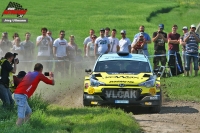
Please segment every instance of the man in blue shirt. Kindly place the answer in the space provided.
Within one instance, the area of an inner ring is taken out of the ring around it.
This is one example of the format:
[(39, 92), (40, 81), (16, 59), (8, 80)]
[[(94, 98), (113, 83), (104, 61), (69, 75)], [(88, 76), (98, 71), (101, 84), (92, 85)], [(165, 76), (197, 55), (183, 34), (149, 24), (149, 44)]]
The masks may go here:
[[(151, 39), (149, 35), (148, 34), (144, 32), (145, 28), (142, 24), (139, 28), (139, 33), (138, 33), (134, 36), (133, 40), (133, 42), (135, 38), (139, 38), (140, 37), (140, 33), (143, 32), (143, 36), (145, 41), (144, 44), (143, 49), (143, 53), (147, 56), (149, 56), (148, 49), (147, 43), (148, 44), (152, 43), (151, 42)], [(132, 49), (134, 53), (134, 49), (132, 47)]]

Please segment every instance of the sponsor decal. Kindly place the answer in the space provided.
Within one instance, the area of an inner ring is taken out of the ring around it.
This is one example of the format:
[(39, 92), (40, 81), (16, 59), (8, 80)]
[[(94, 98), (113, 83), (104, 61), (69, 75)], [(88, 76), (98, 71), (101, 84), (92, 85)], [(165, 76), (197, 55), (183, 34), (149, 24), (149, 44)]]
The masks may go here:
[(29, 20), (22, 17), (27, 13), (25, 12), (29, 11), (25, 8), (22, 8), (24, 7), (20, 4), (16, 2), (9, 2), (6, 8), (2, 13), (2, 17), (5, 15), (15, 15), (18, 17), (16, 18), (2, 18), (2, 22), (5, 23), (27, 23), (28, 21)]
[(134, 83), (134, 81), (111, 81), (108, 83)]
[(29, 92), (32, 87), (32, 85), (25, 91), (28, 92)]
[(128, 78), (126, 79), (133, 78), (139, 78), (136, 76), (107, 76), (104, 78)]

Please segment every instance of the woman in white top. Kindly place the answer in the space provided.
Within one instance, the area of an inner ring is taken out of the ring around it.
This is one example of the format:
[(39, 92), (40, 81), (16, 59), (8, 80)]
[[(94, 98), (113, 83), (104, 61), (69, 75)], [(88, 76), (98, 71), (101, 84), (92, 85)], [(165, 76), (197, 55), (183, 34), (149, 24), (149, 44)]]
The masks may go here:
[(75, 39), (74, 35), (71, 35), (69, 38), (69, 42), (67, 48), (67, 56), (70, 62), (71, 66), (71, 75), (73, 75), (75, 67), (74, 61), (75, 61), (76, 56), (78, 47), (76, 43), (75, 44)]
[(23, 60), (24, 51), (24, 47), (21, 45), (20, 44), (20, 38), (18, 37), (16, 37), (14, 41), (15, 41), (14, 44), (16, 44), (12, 46), (14, 47), (10, 50), (14, 53), (18, 53), (17, 59), (18, 58), (20, 58), (18, 59)]
[(92, 41), (87, 44), (87, 50), (86, 48), (87, 55), (89, 58), (93, 60), (94, 59), (95, 59), (94, 51), (95, 41), (97, 37), (96, 35), (92, 35)]

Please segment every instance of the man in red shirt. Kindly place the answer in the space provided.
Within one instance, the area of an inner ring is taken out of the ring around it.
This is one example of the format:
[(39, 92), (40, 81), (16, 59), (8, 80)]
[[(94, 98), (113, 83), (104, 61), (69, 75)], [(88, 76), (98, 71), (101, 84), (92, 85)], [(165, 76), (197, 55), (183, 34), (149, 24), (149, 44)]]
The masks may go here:
[(168, 55), (168, 66), (170, 66), (172, 75), (177, 75), (183, 73), (183, 70), (181, 58), (179, 52), (180, 35), (181, 34), (177, 33), (178, 26), (177, 25), (173, 25), (172, 28), (172, 32), (168, 34), (168, 44), (169, 48)]
[(143, 48), (146, 43), (146, 41), (144, 37), (144, 33), (142, 32), (140, 32), (138, 37), (136, 38), (134, 38), (132, 45), (132, 47), (131, 52), (134, 53), (141, 54), (145, 54), (143, 52)]
[(14, 98), (18, 107), (18, 118), (16, 122), (16, 125), (20, 126), (23, 123), (29, 120), (31, 115), (32, 111), (28, 104), (27, 99), (31, 97), (32, 93), (33, 94), (37, 87), (40, 81), (42, 81), (47, 84), (54, 85), (54, 76), (52, 72), (49, 72), (49, 78), (45, 77), (42, 73), (43, 69), (43, 65), (39, 63), (36, 63), (34, 67), (34, 71), (32, 72), (28, 72), (26, 75), (17, 87), (14, 92)]
[(168, 55), (169, 53), (168, 60), (169, 62), (170, 54), (176, 54), (174, 53), (179, 52), (179, 46), (180, 40), (179, 42), (180, 36), (179, 32), (178, 34), (177, 32), (178, 26), (177, 25), (173, 25), (172, 28), (172, 32), (168, 34), (168, 44), (169, 48)]

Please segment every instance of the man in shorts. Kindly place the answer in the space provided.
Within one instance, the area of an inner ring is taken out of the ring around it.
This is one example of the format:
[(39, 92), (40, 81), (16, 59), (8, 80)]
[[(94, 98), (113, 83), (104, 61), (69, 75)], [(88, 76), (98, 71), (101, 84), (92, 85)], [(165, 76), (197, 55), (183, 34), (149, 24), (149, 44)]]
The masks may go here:
[(167, 35), (164, 31), (163, 33), (164, 27), (164, 25), (163, 24), (159, 24), (159, 26), (158, 31), (154, 32), (153, 35), (152, 40), (154, 43), (154, 51), (155, 49), (154, 56), (155, 56), (153, 60), (154, 66), (153, 68), (156, 69), (158, 67), (159, 63), (160, 61), (161, 63), (162, 64), (160, 65), (165, 66), (167, 61), (166, 54), (165, 43), (169, 42), (168, 41), (167, 39)]
[(27, 99), (30, 98), (36, 89), (40, 81), (42, 81), (47, 84), (54, 85), (54, 76), (52, 72), (49, 72), (49, 78), (46, 77), (42, 74), (43, 70), (43, 65), (39, 63), (36, 63), (34, 67), (34, 71), (32, 72), (28, 72), (26, 75), (17, 87), (14, 92), (14, 98), (18, 107), (18, 118), (16, 122), (16, 125), (20, 126), (21, 125), (25, 122), (27, 122), (30, 118), (32, 111), (28, 103)]

